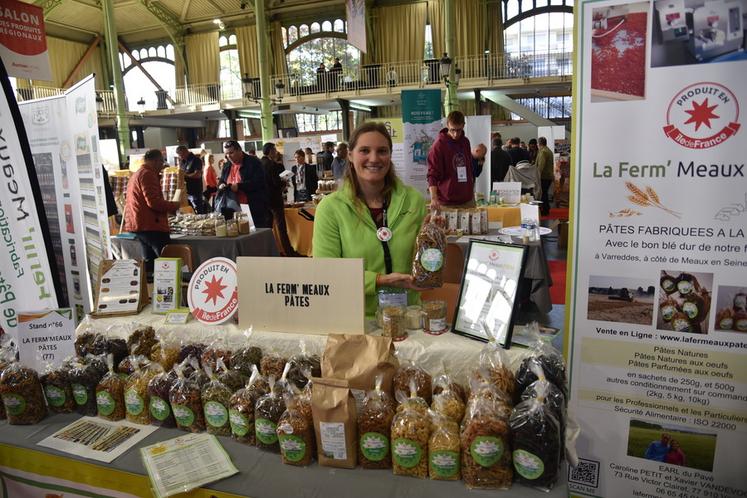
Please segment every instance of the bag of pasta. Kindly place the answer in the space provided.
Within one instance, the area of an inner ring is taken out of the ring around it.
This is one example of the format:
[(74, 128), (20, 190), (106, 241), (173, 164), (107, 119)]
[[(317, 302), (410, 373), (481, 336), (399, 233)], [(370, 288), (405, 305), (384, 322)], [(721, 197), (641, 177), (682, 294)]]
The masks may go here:
[(80, 414), (88, 416), (93, 416), (97, 415), (96, 387), (102, 376), (102, 372), (97, 368), (96, 363), (92, 361), (94, 357), (89, 355), (89, 359), (78, 357), (74, 358), (70, 364), (69, 375), (70, 376), (71, 388), (76, 407), (76, 411)]
[(393, 391), (398, 402), (400, 398), (397, 393), (401, 392), (406, 398), (410, 392), (411, 381), (413, 381), (416, 389), (417, 396), (425, 400), (427, 404), (431, 404), (432, 394), (432, 378), (425, 370), (417, 366), (411, 361), (402, 360), (400, 365), (395, 374), (393, 380)]
[(461, 480), (460, 447), (460, 433), (459, 424), (450, 418), (434, 411), (429, 412), (431, 423), (431, 434), (429, 439), (428, 448), (429, 476), (433, 480)]
[(232, 394), (244, 387), (248, 379), (238, 370), (226, 368), (227, 367), (221, 358), (216, 361), (216, 367), (215, 371), (218, 380), (226, 386)]
[(471, 379), (479, 381), (486, 381), (491, 383), (499, 390), (503, 392), (513, 401), (515, 398), (516, 388), (516, 384), (514, 375), (510, 368), (510, 363), (507, 355), (504, 349), (494, 340), (490, 340), (490, 342), (486, 343), (479, 355), (478, 368), (473, 371)]
[(18, 362), (14, 361), (5, 368), (0, 376), (0, 393), (9, 425), (27, 425), (39, 423), (46, 415), (47, 409), (41, 383), (35, 370), (25, 367)]
[[(5, 334), (0, 335), (0, 377), (3, 371), (11, 365), (17, 358), (15, 345), (9, 335)], [(0, 403), (0, 420), (4, 420), (7, 419), (4, 405), (1, 401)]]
[[(231, 361), (231, 369), (239, 371), (244, 376), (248, 379), (252, 374), (252, 366), (260, 367), (262, 356), (262, 350), (259, 346), (245, 345), (233, 353)], [(250, 340), (252, 335), (252, 329), (250, 328), (242, 333), (244, 338), (244, 344), (250, 344)]]
[(181, 365), (176, 365), (174, 369), (177, 375), (177, 379), (174, 383), (169, 392), (169, 400), (174, 417), (176, 421), (177, 427), (188, 432), (200, 432), (206, 429), (201, 397), (201, 390), (199, 384), (190, 378), (185, 378), (182, 369)]
[(60, 366), (55, 366), (51, 363), (46, 365), (43, 373), (40, 378), (49, 410), (54, 413), (72, 413), (75, 409), (75, 403), (72, 392), (72, 387), (69, 373), (71, 358)]
[(395, 393), (400, 404), (393, 419), (391, 429), (391, 448), (394, 474), (423, 478), (428, 478), (428, 458), (427, 454), (430, 435), (430, 421), (428, 415), (428, 407), (425, 401), (417, 395), (417, 387), (414, 377), (410, 382), (409, 397), (407, 398), (402, 390)]
[(96, 400), (98, 412), (98, 416), (107, 420), (116, 421), (121, 420), (125, 418), (125, 405), (124, 400), (125, 380), (115, 371), (113, 361), (113, 355), (109, 354), (107, 358), (108, 373), (100, 380), (96, 388)]
[(200, 391), (210, 380), (200, 363), (195, 357), (189, 357), (187, 362), (188, 368), (190, 372), (188, 376), (189, 380), (195, 383), (199, 387)]
[(355, 468), (357, 463), (357, 413), (356, 402), (351, 391), (349, 381), (330, 378), (314, 378), (312, 393), (312, 411), (315, 434), (317, 445), (317, 458), (320, 465), (325, 466), (343, 468)]
[(149, 384), (152, 379), (164, 372), (161, 364), (153, 362), (149, 362), (141, 366), (137, 365), (135, 371), (128, 377), (126, 382), (124, 396), (126, 412), (126, 419), (130, 422), (145, 425), (150, 424), (151, 420), (150, 408), (150, 399), (148, 391)]
[(263, 376), (269, 379), (271, 377), (277, 380), (282, 376), (284, 368), (288, 360), (277, 352), (272, 349), (270, 352), (262, 356), (260, 363), (260, 371)]
[(461, 435), (462, 477), (469, 488), (489, 488), (506, 489), (510, 488), (513, 476), (511, 460), (510, 437), (508, 418), (510, 411), (499, 399), (504, 396), (491, 384), (483, 384), (481, 389), (474, 389), (478, 393), (469, 401), (464, 419), (461, 426)]
[(257, 365), (252, 365), (252, 373), (244, 388), (239, 390), (233, 394), (229, 401), (229, 421), (231, 428), (232, 437), (240, 442), (252, 445), (256, 445), (255, 422), (254, 424), (255, 407), (257, 400), (262, 396), (270, 392), (269, 385), (266, 380), (260, 375)]
[(270, 392), (260, 397), (257, 401), (254, 414), (254, 421), (256, 441), (256, 447), (275, 452), (279, 452), (279, 447), (277, 433), (277, 424), (279, 420), (286, 408), (282, 389), (279, 382), (275, 382), (274, 378), (269, 377)]
[(164, 371), (168, 371), (172, 369), (178, 358), (180, 349), (179, 339), (172, 329), (162, 327), (155, 332), (158, 340), (152, 347), (150, 355), (151, 360), (160, 364)]
[[(185, 339), (181, 340), (181, 345), (177, 359), (177, 363), (183, 363), (187, 358), (191, 357), (195, 358), (199, 361), (204, 351), (208, 347), (204, 344), (199, 342), (191, 342)], [(188, 375), (186, 371), (185, 370), (185, 375)]]
[(547, 491), (553, 488), (559, 478), (562, 450), (562, 435), (560, 423), (546, 403), (546, 396), (550, 392), (552, 384), (545, 380), (540, 380), (533, 383), (536, 396), (521, 402), (514, 409), (510, 418), (510, 425), (513, 449), (512, 455), (513, 465), (517, 475), (517, 480), (523, 484)]
[[(231, 432), (229, 420), (229, 409), (232, 392), (228, 387), (219, 380), (215, 371), (213, 371), (209, 364), (205, 364), (204, 368), (210, 380), (202, 389), (201, 397), (205, 418), (208, 433), (215, 435), (226, 436), (230, 436)], [(216, 368), (225, 369), (222, 358), (218, 358), (216, 362)]]
[(358, 451), (358, 460), (363, 469), (387, 469), (392, 467), (390, 445), (391, 427), (395, 412), (396, 404), (393, 398), (382, 389), (384, 374), (378, 374), (375, 380), (375, 388), (366, 394), (361, 409), (358, 413), (357, 422), (359, 440)]
[[(297, 389), (303, 389), (308, 381), (312, 377), (321, 377), (321, 360), (319, 355), (311, 353), (307, 349), (306, 341), (300, 340), (300, 353), (293, 355), (289, 360), (291, 367), (288, 375), (288, 379)], [(310, 377), (307, 377), (303, 372), (310, 372)]]
[(516, 381), (518, 394), (522, 393), (526, 387), (538, 379), (538, 377), (535, 373), (536, 369), (532, 369), (531, 364), (535, 362), (541, 366), (547, 380), (560, 389), (567, 400), (568, 394), (566, 367), (564, 359), (561, 353), (550, 344), (542, 339), (540, 334), (538, 325), (535, 323), (530, 324), (529, 333), (532, 338), (530, 349), (530, 355), (522, 360), (516, 375)]
[(429, 222), (424, 223), (416, 239), (416, 245), (412, 268), (412, 275), (416, 286), (422, 288), (434, 288), (441, 287), (443, 283), (443, 278), (442, 274), (445, 262), (445, 254), (447, 243), (446, 235), (441, 218), (433, 216)]
[(176, 423), (169, 401), (169, 392), (178, 378), (176, 373), (173, 369), (168, 372), (164, 372), (156, 375), (149, 381), (147, 390), (149, 399), (148, 408), (150, 415), (151, 424), (163, 427), (175, 427)]
[(216, 369), (216, 363), (218, 359), (222, 359), (223, 363), (228, 367), (230, 367), (233, 352), (232, 352), (225, 335), (225, 331), (222, 331), (218, 337), (204, 350), (200, 359), (200, 363), (202, 367), (209, 366), (214, 372)]
[(142, 368), (151, 362), (146, 355), (129, 355), (122, 360), (119, 364), (114, 364), (117, 366), (116, 371), (125, 376), (129, 376), (137, 370)]
[(285, 400), (286, 409), (278, 421), (276, 432), (278, 439), (282, 460), (284, 464), (304, 466), (311, 464), (314, 452), (314, 431), (313, 424), (298, 410), (297, 397), (285, 393)]
[(462, 387), (451, 379), (447, 374), (437, 376), (434, 382), (432, 406), (433, 410), (439, 414), (447, 417), (458, 424), (462, 421), (465, 411), (464, 391)]
[(155, 331), (151, 326), (140, 324), (133, 324), (134, 331), (128, 336), (127, 343), (130, 355), (141, 355), (150, 358), (149, 356), (154, 346), (158, 341)]

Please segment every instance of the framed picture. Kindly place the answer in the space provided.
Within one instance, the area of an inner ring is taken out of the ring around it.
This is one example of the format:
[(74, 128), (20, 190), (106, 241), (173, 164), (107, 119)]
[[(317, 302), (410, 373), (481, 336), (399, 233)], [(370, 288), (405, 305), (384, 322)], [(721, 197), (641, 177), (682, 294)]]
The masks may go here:
[(510, 346), (514, 315), (518, 308), (517, 297), (527, 250), (523, 245), (510, 244), (479, 240), (472, 240), (468, 249), (457, 306), (454, 316), (453, 332), (462, 335), (487, 342), (493, 339), (507, 350)]

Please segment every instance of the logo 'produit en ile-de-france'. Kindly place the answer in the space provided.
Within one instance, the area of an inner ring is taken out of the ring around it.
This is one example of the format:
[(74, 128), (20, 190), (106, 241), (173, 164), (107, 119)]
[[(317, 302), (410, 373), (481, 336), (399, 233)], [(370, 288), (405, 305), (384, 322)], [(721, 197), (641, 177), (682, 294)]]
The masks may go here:
[(227, 258), (217, 257), (204, 262), (193, 274), (188, 291), (188, 304), (194, 318), (205, 324), (218, 324), (223, 323), (231, 319), (238, 309), (237, 275), (235, 263)]
[(733, 92), (721, 84), (710, 82), (700, 82), (688, 86), (676, 93), (668, 107), (666, 117), (666, 124), (663, 128), (665, 134), (681, 146), (692, 149), (706, 149), (719, 145), (737, 133), (740, 127), (739, 120), (739, 104)]

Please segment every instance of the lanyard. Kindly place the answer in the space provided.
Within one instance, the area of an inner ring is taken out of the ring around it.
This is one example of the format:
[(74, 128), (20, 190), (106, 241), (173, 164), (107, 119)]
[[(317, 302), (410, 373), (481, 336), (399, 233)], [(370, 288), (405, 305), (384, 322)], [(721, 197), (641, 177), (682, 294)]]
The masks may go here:
[(388, 243), (392, 236), (391, 230), (387, 227), (387, 203), (385, 202), (383, 206), (382, 215), (382, 224), (380, 227), (376, 218), (374, 222), (377, 227), (376, 235), (382, 245), (384, 256), (386, 274), (389, 274), (393, 272), (393, 266), (392, 259)]

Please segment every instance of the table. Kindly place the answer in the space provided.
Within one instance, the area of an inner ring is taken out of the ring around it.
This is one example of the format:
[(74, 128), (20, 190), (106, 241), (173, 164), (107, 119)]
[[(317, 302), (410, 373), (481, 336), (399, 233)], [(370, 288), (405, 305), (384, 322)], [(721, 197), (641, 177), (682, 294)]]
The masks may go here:
[[(196, 266), (209, 259), (216, 257), (225, 257), (235, 261), (238, 256), (279, 256), (272, 230), (268, 228), (258, 228), (255, 232), (232, 237), (195, 236), (189, 235), (171, 235), (172, 244), (184, 244), (191, 247)], [(129, 235), (121, 234), (111, 238), (114, 257), (118, 259), (142, 259), (140, 242)]]
[[(494, 490), (468, 490), (462, 482), (433, 481), (393, 475), (391, 470), (338, 469), (322, 467), (315, 463), (308, 467), (296, 467), (282, 464), (279, 455), (247, 446), (225, 437), (218, 438), (238, 470), (238, 474), (190, 493), (189, 498), (233, 498), (238, 496), (267, 497), (323, 496), (330, 497), (354, 495), (358, 498), (379, 498), (391, 496), (406, 496), (412, 498), (493, 497), (500, 495)], [(152, 497), (138, 448), (186, 434), (176, 429), (160, 428), (137, 445), (108, 465), (90, 461), (47, 448), (35, 446), (37, 442), (76, 420), (80, 416), (75, 414), (61, 414), (49, 417), (35, 426), (11, 426), (4, 422), (0, 423), (0, 468), (6, 481), (15, 484), (20, 481), (42, 482), (45, 489), (33, 488), (37, 494), (32, 495), (51, 496), (144, 497)], [(526, 498), (558, 498), (568, 496), (566, 472), (561, 471), (560, 483), (548, 494), (516, 484), (510, 490), (511, 497)]]
[[(496, 240), (508, 243), (520, 243), (527, 248), (527, 254), (522, 276), (524, 282), (528, 287), (528, 296), (530, 301), (536, 305), (539, 311), (547, 314), (552, 308), (552, 302), (549, 287), (553, 284), (546, 256), (541, 241), (534, 241), (524, 244), (506, 235), (501, 235), (491, 232), (488, 236), (490, 240)], [(470, 240), (466, 236), (458, 239), (448, 241), (460, 246), (466, 260)], [(470, 239), (479, 240), (482, 236), (471, 236)]]
[[(294, 249), (300, 254), (304, 256), (312, 256), (313, 221), (308, 220), (299, 214), (300, 208), (285, 208), (285, 214), (287, 231), (290, 242)], [(311, 215), (315, 215), (315, 207), (309, 205), (303, 208)]]

